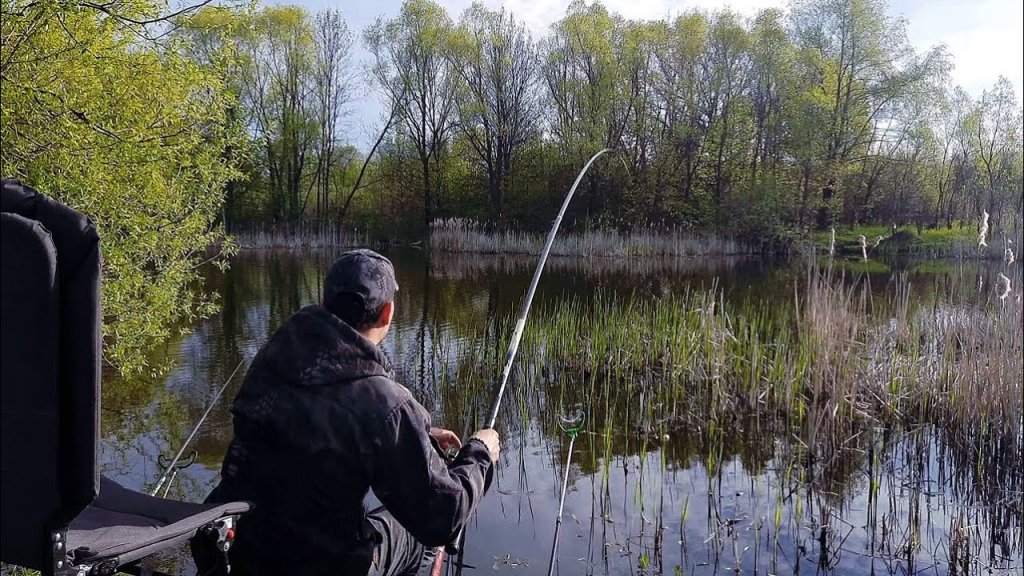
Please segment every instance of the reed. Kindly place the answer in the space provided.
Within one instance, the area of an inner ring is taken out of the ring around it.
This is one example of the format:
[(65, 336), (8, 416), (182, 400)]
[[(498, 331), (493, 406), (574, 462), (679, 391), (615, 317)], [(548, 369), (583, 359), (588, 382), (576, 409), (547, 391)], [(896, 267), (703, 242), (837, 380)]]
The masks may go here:
[(365, 246), (370, 245), (369, 237), (357, 231), (343, 229), (331, 224), (300, 223), (292, 225), (257, 225), (231, 230), (230, 234), (240, 248), (245, 249), (318, 249), (323, 248)]

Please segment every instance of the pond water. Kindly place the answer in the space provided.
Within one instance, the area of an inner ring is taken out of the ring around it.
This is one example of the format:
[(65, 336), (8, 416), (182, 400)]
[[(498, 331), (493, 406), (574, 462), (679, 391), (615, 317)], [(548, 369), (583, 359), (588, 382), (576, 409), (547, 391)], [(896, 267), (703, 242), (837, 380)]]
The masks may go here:
[[(569, 438), (556, 426), (556, 415), (580, 403), (589, 408), (588, 419), (572, 453), (556, 574), (1020, 574), (1022, 569), (1022, 423), (1010, 422), (1011, 434), (992, 439), (970, 439), (933, 423), (895, 426), (879, 422), (852, 428), (835, 450), (810, 451), (806, 428), (792, 428), (777, 416), (738, 407), (734, 419), (705, 426), (711, 412), (651, 421), (649, 387), (601, 396), (604, 407), (593, 407), (596, 374), (567, 372), (547, 361), (560, 341), (529, 334), (546, 316), (571, 300), (585, 313), (598, 303), (659, 302), (670, 293), (713, 291), (723, 308), (757, 300), (773, 311), (792, 308), (806, 282), (807, 264), (741, 259), (654, 261), (551, 259), (540, 283), (521, 352), (497, 424), (503, 443), (497, 482), (469, 526), (462, 566), (450, 566), (451, 573), (547, 574)], [(319, 300), (323, 275), (336, 252), (248, 252), (236, 256), (228, 271), (205, 270), (205, 289), (217, 294), (222, 311), (200, 322), (153, 354), (153, 364), (171, 363), (165, 374), (125, 379), (106, 373), (103, 387), (103, 472), (133, 489), (151, 489), (161, 475), (160, 457), (172, 457), (235, 368), (241, 368), (191, 444), (197, 460), (173, 479), (170, 496), (200, 501), (216, 483), (219, 465), (231, 436), (230, 404), (250, 360), (275, 329), (296, 309)], [(518, 315), (536, 259), (443, 255), (429, 261), (420, 250), (394, 251), (384, 253), (394, 260), (399, 283), (396, 324), (384, 345), (398, 375), (432, 414), (435, 424), (461, 432), (485, 419), (511, 332), (509, 318)], [(913, 307), (991, 306), (1001, 267), (992, 263), (929, 263), (925, 265), (854, 266), (843, 276), (881, 299), (895, 290), (909, 290)], [(183, 574), (193, 571), (187, 558), (171, 559)], [(620, 326), (644, 338), (644, 325)], [(885, 310), (875, 310), (875, 321), (885, 324)], [(1019, 267), (1010, 274), (1019, 288)]]

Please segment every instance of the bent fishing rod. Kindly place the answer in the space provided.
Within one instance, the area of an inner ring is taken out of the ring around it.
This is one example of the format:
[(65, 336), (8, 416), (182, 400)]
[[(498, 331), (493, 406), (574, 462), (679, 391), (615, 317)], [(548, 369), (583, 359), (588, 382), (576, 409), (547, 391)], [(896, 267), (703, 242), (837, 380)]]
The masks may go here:
[(547, 259), (560, 225), (569, 203), (582, 179), (594, 161), (604, 153), (612, 151), (612, 148), (604, 148), (594, 155), (581, 170), (564, 200), (557, 216), (548, 234), (545, 246), (541, 253), (539, 261), (524, 301), (523, 307), (514, 329), (512, 339), (506, 357), (498, 389), (485, 428), (492, 428), (495, 424), (507, 382), (511, 372), (513, 362), (516, 356), (534, 296)]
[[(613, 150), (610, 148), (604, 148), (592, 156), (579, 173), (565, 198), (549, 232), (543, 249), (525, 298), (520, 315), (516, 323), (506, 356), (497, 391), (484, 428), (494, 428), (502, 400), (523, 333), (525, 325), (539, 281), (552, 246), (567, 208), (580, 183), (592, 164), (602, 155)], [(452, 554), (460, 552), (458, 544), (462, 539), (462, 530), (452, 544), (438, 549), (431, 575), (440, 576), (445, 552)]]
[[(186, 467), (177, 465), (185, 450), (191, 442), (232, 380), (244, 363), (244, 357), (237, 365), (230, 375), (218, 391), (204, 413), (200, 418), (174, 457), (166, 467), (164, 473), (159, 480), (156, 486), (150, 494), (150, 496), (156, 496), (166, 480), (171, 477), (163, 496), (166, 496), (175, 477), (180, 469)], [(195, 459), (195, 454), (189, 457), (189, 466)], [(163, 466), (162, 460), (160, 464)]]

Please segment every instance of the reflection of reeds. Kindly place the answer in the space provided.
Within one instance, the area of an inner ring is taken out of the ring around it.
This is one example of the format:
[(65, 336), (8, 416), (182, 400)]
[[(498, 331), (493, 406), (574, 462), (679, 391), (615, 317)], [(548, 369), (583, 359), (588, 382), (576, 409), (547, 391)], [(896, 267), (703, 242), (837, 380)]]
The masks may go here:
[(318, 248), (358, 246), (368, 246), (368, 237), (357, 232), (342, 229), (333, 225), (321, 225), (301, 223), (293, 225), (269, 226), (254, 226), (231, 231), (231, 235), (240, 247), (246, 249), (288, 248), (292, 249), (301, 248), (313, 249)]
[[(549, 258), (546, 264), (545, 273), (556, 271), (571, 272), (587, 278), (599, 278), (622, 274), (630, 279), (658, 274), (682, 275), (687, 274), (726, 275), (742, 264), (751, 262), (752, 256), (737, 256), (698, 258), (591, 258), (571, 256)], [(466, 280), (521, 273), (532, 273), (537, 264), (536, 255), (512, 254), (498, 256), (478, 253), (442, 253), (434, 256), (431, 262), (431, 278), (450, 280)]]

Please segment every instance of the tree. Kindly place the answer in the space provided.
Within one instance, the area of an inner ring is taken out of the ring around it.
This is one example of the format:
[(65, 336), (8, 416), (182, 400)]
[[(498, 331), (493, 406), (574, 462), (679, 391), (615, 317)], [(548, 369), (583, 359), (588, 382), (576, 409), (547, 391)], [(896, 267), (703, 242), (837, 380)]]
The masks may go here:
[(955, 207), (959, 197), (963, 191), (963, 186), (958, 184), (969, 152), (965, 146), (964, 121), (973, 105), (969, 96), (959, 87), (951, 91), (944, 89), (939, 92), (942, 96), (938, 104), (937, 116), (933, 128), (936, 141), (936, 155), (935, 162), (938, 168), (936, 179), (936, 200), (932, 225), (937, 226), (943, 219), (947, 227), (951, 227), (955, 214)]
[(703, 151), (708, 136), (708, 124), (703, 116), (701, 103), (701, 59), (706, 49), (709, 25), (706, 16), (699, 12), (691, 12), (678, 17), (670, 28), (666, 30), (664, 39), (655, 45), (655, 61), (658, 71), (654, 91), (663, 129), (662, 144), (665, 169), (667, 173), (663, 180), (670, 186), (677, 187), (682, 204), (689, 203), (694, 193), (698, 173), (702, 165)]
[(751, 73), (748, 91), (752, 109), (754, 137), (750, 160), (750, 182), (758, 182), (759, 170), (774, 172), (780, 160), (783, 129), (781, 114), (785, 89), (792, 80), (793, 47), (786, 34), (782, 13), (777, 8), (760, 11), (754, 20), (751, 32)]
[(455, 121), (455, 74), (447, 57), (447, 48), (453, 25), (445, 10), (430, 0), (405, 0), (398, 18), (387, 20), (380, 18), (364, 32), (364, 39), (374, 59), (370, 72), (372, 78), (381, 90), (388, 105), (396, 107), (405, 132), (414, 145), (421, 169), (424, 227), (428, 232), (439, 194), (439, 170)]
[(345, 156), (339, 153), (342, 124), (355, 79), (350, 61), (352, 39), (346, 24), (338, 10), (327, 10), (316, 14), (313, 24), (314, 50), (312, 67), (313, 115), (317, 129), (317, 158), (313, 181), (316, 191), (315, 211), (319, 221), (325, 219), (329, 212), (329, 201), (332, 183), (332, 173), (352, 159), (351, 155)]
[(2, 4), (0, 67), (3, 91), (0, 108), (0, 172), (16, 177), (88, 215), (96, 225), (102, 241), (105, 359), (125, 372), (145, 367), (145, 350), (168, 338), (175, 323), (209, 311), (209, 303), (190, 288), (198, 279), (195, 268), (208, 247), (223, 239), (222, 229), (215, 224), (223, 201), (224, 183), (237, 174), (224, 151), (237, 141), (226, 114), (234, 103), (222, 79), (223, 67), (199, 64), (189, 56), (194, 47), (186, 36), (156, 39), (143, 23), (161, 19), (161, 3), (144, 1), (103, 5), (102, 9), (81, 2), (44, 2)]
[(524, 146), (537, 132), (537, 57), (531, 38), (525, 26), (503, 10), (499, 12), (488, 11), (481, 3), (475, 3), (464, 12), (450, 49), (453, 67), (458, 73), (459, 125), (486, 174), (492, 221), (497, 225), (501, 225), (505, 197), (516, 157)]
[[(612, 15), (599, 2), (588, 6), (577, 0), (568, 7), (566, 16), (552, 26), (550, 34), (541, 44), (542, 72), (547, 91), (550, 112), (549, 125), (553, 136), (564, 153), (573, 174), (591, 156), (602, 148), (619, 146), (635, 111), (639, 86), (634, 69), (640, 62), (625, 40), (626, 25), (620, 17)], [(588, 175), (587, 196), (587, 213), (595, 217), (602, 211), (607, 197), (598, 193), (596, 171)]]
[(976, 165), (980, 174), (984, 179), (984, 197), (977, 198), (974, 212), (980, 216), (982, 209), (990, 213), (994, 230), (1003, 223), (1005, 208), (1014, 196), (1019, 196), (1019, 168), (1021, 149), (1021, 108), (1009, 80), (1001, 76), (993, 88), (982, 93), (969, 125), (969, 133), (976, 152)]
[(304, 180), (308, 163), (313, 155), (318, 126), (314, 119), (313, 87), (314, 33), (305, 10), (292, 6), (271, 6), (263, 9), (248, 22), (238, 43), (244, 64), (241, 68), (242, 99), (248, 113), (248, 122), (262, 149), (270, 190), (270, 209), (275, 221), (296, 222), (302, 213)]
[(740, 97), (747, 82), (748, 67), (747, 46), (748, 40), (746, 32), (732, 13), (722, 12), (717, 15), (710, 30), (704, 61), (704, 114), (714, 131), (716, 139), (714, 152), (713, 177), (711, 184), (715, 207), (716, 225), (720, 225), (722, 217), (721, 209), (724, 198), (732, 186), (732, 163), (730, 156), (736, 157), (738, 152), (746, 152), (742, 143), (743, 137), (735, 134), (737, 122), (735, 118), (736, 109), (743, 104)]

